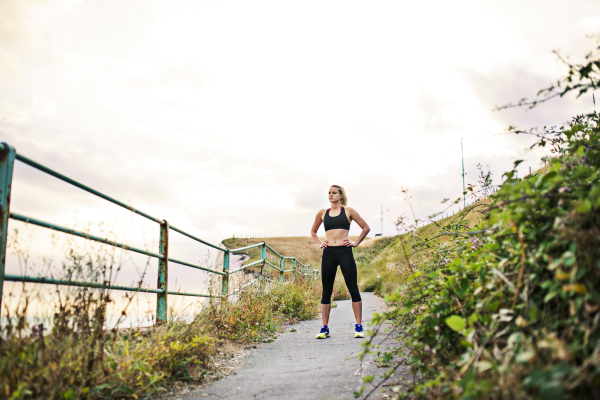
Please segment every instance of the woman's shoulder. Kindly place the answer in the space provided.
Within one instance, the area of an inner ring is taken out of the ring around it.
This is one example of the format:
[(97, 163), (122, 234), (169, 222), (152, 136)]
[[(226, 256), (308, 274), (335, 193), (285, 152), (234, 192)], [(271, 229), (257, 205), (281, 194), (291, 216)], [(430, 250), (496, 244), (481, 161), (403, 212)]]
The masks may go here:
[(344, 207), (346, 211), (346, 213), (352, 213), (356, 211), (353, 208), (349, 207)]
[(325, 214), (327, 210), (326, 209), (322, 209), (318, 211), (317, 216), (319, 216), (323, 217)]

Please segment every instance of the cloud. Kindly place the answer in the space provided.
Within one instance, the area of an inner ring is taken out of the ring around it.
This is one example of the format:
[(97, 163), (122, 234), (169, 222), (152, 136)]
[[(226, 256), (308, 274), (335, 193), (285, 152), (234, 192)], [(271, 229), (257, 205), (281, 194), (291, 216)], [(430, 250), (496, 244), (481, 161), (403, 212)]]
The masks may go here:
[(448, 99), (440, 99), (433, 96), (430, 90), (423, 90), (419, 92), (418, 105), (423, 115), (423, 129), (424, 133), (434, 136), (443, 134), (449, 131), (457, 130), (460, 126), (455, 122), (448, 119), (447, 106), (452, 106), (452, 101)]
[(179, 68), (169, 68), (161, 72), (158, 72), (156, 76), (138, 77), (131, 77), (127, 78), (126, 83), (136, 89), (146, 89), (153, 88), (157, 89), (161, 87), (173, 85), (180, 86), (191, 86), (195, 88), (200, 88), (204, 82), (206, 78), (205, 74), (201, 72), (198, 66), (186, 65), (185, 67)]
[[(394, 234), (394, 218), (411, 210), (400, 197), (402, 187), (409, 188), (419, 219), (443, 209), (440, 200), (462, 195), (461, 138), (468, 182), (475, 183), (477, 163), (489, 164), (498, 181), (518, 156), (527, 160), (521, 168), (536, 167), (541, 152), (520, 154), (532, 143), (529, 137), (495, 135), (510, 125), (528, 127), (562, 123), (579, 110), (591, 107), (587, 99), (554, 101), (526, 113), (523, 109), (492, 112), (493, 106), (531, 96), (557, 78), (563, 70), (549, 51), (557, 46), (573, 54), (585, 45), (584, 34), (595, 27), (600, 5), (581, 0), (566, 9), (557, 2), (474, 3), (470, 1), (402, 4), (396, 1), (245, 1), (229, 0), (166, 4), (135, 1), (126, 7), (119, 1), (81, 2), (4, 1), (0, 5), (0, 141), (10, 142), (20, 153), (103, 192), (214, 243), (232, 234), (307, 235), (317, 210), (329, 207), (325, 191), (333, 183), (346, 187), (351, 204), (371, 224), (372, 234), (379, 233), (384, 206), (383, 233)], [(74, 208), (81, 223), (122, 222), (121, 233), (129, 242), (144, 244), (143, 229), (155, 240), (157, 226), (22, 164), (15, 169), (13, 208), (58, 223), (71, 224)], [(181, 259), (198, 260), (203, 253), (196, 245), (178, 237), (173, 245)]]
[(6, 100), (2, 100), (0, 103), (0, 124), (5, 126), (7, 125), (11, 126), (27, 124), (31, 121), (31, 117), (27, 112), (23, 110), (18, 108)]

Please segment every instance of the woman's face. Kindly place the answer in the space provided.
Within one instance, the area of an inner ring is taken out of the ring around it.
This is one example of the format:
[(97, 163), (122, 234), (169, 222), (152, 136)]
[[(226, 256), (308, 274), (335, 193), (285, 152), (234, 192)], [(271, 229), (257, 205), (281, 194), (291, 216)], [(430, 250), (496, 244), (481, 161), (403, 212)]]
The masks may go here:
[(335, 202), (340, 201), (342, 197), (339, 189), (335, 187), (331, 187), (329, 190), (328, 195), (330, 203), (331, 202)]

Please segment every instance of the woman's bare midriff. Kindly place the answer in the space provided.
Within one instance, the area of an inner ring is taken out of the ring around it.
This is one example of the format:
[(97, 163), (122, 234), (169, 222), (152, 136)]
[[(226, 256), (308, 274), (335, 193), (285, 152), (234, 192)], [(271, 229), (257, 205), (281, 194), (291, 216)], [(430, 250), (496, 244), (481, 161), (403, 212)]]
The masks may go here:
[(328, 242), (328, 246), (344, 246), (344, 240), (349, 239), (349, 231), (344, 229), (333, 229), (326, 232), (326, 239)]

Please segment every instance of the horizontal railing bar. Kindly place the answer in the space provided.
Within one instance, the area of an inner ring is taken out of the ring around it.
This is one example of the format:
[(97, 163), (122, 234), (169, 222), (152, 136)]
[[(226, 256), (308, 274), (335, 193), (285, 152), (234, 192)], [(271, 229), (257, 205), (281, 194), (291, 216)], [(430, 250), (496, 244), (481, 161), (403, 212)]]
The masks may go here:
[(169, 228), (179, 233), (192, 239), (219, 250), (223, 251), (227, 251), (227, 249), (222, 248), (218, 246), (205, 241), (192, 235), (188, 233), (169, 224)]
[(225, 275), (225, 273), (218, 271), (213, 270), (206, 267), (204, 267), (189, 263), (179, 260), (171, 258), (168, 258), (168, 261), (194, 268), (221, 275)]
[(40, 164), (24, 156), (17, 153), (15, 157), (18, 160), (35, 168), (77, 187), (120, 206), (135, 213), (160, 224), (163, 224), (162, 220), (153, 217), (147, 214), (113, 198), (87, 186)]
[(287, 259), (293, 259), (296, 257), (291, 257), (285, 256), (282, 258)]
[(9, 275), (8, 274), (3, 278), (8, 281), (19, 282), (41, 283), (44, 284), (55, 284), (71, 286), (112, 289), (119, 290), (143, 292), (156, 293), (163, 293), (163, 289), (156, 289), (140, 288), (117, 285), (109, 285), (93, 282), (86, 282), (40, 277)]
[(237, 293), (246, 287), (249, 286), (259, 280), (259, 278), (257, 278), (247, 284), (237, 289), (228, 295), (229, 296), (230, 296)]
[(230, 275), (231, 274), (235, 273), (252, 266), (262, 263), (264, 260), (261, 259), (261, 260), (256, 261), (252, 263), (245, 265), (235, 270), (231, 271), (230, 270)]
[(283, 270), (282, 272), (286, 273), (284, 272), (291, 272), (295, 270), (291, 269), (288, 269), (290, 270)]
[(281, 268), (273, 264), (267, 260), (264, 260), (265, 263), (268, 264), (274, 268), (280, 271), (281, 271)]
[(259, 243), (244, 247), (236, 249), (230, 249), (231, 254), (232, 253), (235, 253), (252, 248), (260, 246), (266, 243), (262, 242), (260, 243)]
[(173, 295), (190, 296), (197, 297), (216, 298), (223, 297), (221, 296), (214, 296), (206, 294), (199, 294), (182, 292), (172, 291), (167, 291), (167, 294)]
[(21, 215), (20, 214), (10, 213), (9, 217), (13, 219), (47, 228), (77, 236), (121, 248), (161, 259), (165, 257), (163, 255), (150, 252), (113, 241), (92, 235), (79, 231), (63, 227), (39, 220)]
[(268, 248), (280, 257), (284, 257), (270, 246), (271, 245), (266, 244), (267, 249)]

